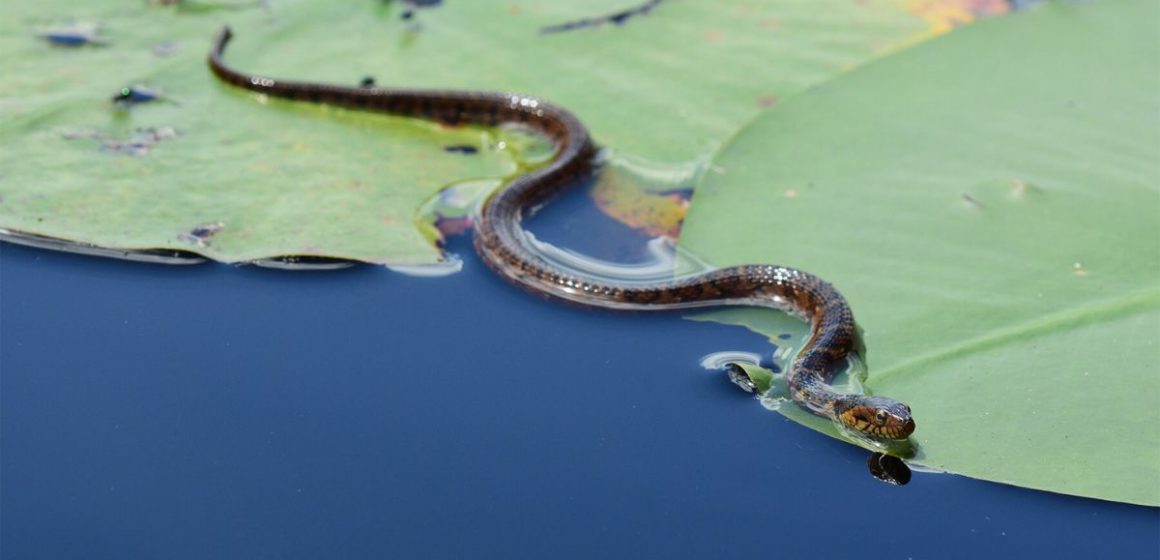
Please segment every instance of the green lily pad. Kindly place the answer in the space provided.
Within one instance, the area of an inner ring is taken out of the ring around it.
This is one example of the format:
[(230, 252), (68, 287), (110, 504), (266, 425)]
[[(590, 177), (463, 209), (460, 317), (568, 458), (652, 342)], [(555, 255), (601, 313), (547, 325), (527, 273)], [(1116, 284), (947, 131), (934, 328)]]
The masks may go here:
[[(7, 6), (0, 22), (0, 57), (6, 70), (0, 93), (0, 228), (124, 249), (161, 248), (192, 251), (229, 263), (287, 254), (335, 257), (394, 264), (434, 263), (441, 257), (422, 211), (443, 187), (509, 177), (521, 170), (520, 154), (501, 149), (507, 133), (469, 128), (445, 128), (419, 122), (264, 99), (215, 82), (203, 61), (215, 32), (227, 21), (238, 34), (226, 58), (239, 68), (279, 77), (354, 85), (371, 75), (382, 85), (524, 91), (549, 98), (577, 111), (604, 145), (662, 164), (692, 161), (714, 150), (743, 123), (774, 102), (876, 56), (933, 34), (939, 28), (929, 13), (912, 13), (893, 3), (839, 3), (821, 10), (807, 1), (771, 0), (726, 6), (713, 3), (667, 2), (626, 22), (542, 35), (544, 27), (623, 9), (632, 1), (558, 2), (471, 1), (415, 10), (414, 18), (402, 19), (400, 2), (248, 2), (74, 2), (49, 0)], [(121, 88), (138, 84), (162, 90), (163, 98), (118, 111), (108, 99)], [(37, 33), (73, 27), (97, 34), (99, 45), (54, 46)], [(479, 149), (474, 156), (442, 149), (465, 144)]]
[[(1160, 331), (1160, 95), (1159, 3), (1142, 1), (1043, 4), (1024, 13), (983, 22), (864, 67), (791, 100), (754, 121), (722, 151), (696, 193), (680, 244), (720, 266), (750, 262), (777, 262), (806, 269), (832, 281), (848, 298), (865, 333), (868, 390), (909, 402), (917, 420), (915, 463), (979, 478), (1056, 492), (1160, 506), (1160, 378), (1155, 372)], [(711, 313), (713, 320), (752, 325), (758, 310)]]

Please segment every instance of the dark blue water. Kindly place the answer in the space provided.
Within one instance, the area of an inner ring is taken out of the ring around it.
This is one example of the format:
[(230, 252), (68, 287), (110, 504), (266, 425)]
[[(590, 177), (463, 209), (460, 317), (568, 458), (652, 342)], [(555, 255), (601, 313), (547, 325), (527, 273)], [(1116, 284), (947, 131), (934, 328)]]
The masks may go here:
[[(902, 489), (877, 482), (866, 473), (864, 452), (783, 420), (697, 364), (701, 355), (725, 349), (765, 351), (763, 339), (740, 329), (684, 321), (673, 315), (625, 315), (588, 311), (537, 300), (491, 276), (460, 239), (450, 248), (465, 255), (465, 271), (447, 278), (413, 278), (371, 267), (335, 272), (284, 272), (213, 265), (181, 267), (128, 263), (0, 245), (0, 555), (5, 560), (41, 559), (466, 558), (717, 558), (721, 557), (1010, 558), (1156, 558), (1160, 519), (1157, 510), (1054, 495), (944, 475), (919, 474)], [(565, 237), (584, 229), (562, 218), (556, 234)]]

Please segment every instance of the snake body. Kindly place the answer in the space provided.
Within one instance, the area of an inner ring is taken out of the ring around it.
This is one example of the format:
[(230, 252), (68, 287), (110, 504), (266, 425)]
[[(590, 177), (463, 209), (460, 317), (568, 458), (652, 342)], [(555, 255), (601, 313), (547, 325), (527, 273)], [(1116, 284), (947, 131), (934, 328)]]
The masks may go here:
[(804, 271), (777, 265), (742, 265), (659, 282), (614, 282), (574, 273), (555, 266), (537, 253), (522, 225), (523, 219), (555, 194), (592, 174), (597, 149), (583, 123), (568, 110), (533, 97), (508, 93), (453, 90), (421, 90), (346, 86), (286, 81), (238, 71), (223, 63), (223, 53), (233, 34), (225, 27), (218, 35), (207, 60), (213, 73), (225, 83), (273, 97), (432, 120), (448, 124), (474, 124), (491, 126), (519, 122), (548, 137), (556, 148), (552, 163), (520, 176), (486, 200), (474, 229), (474, 247), (484, 262), (499, 275), (534, 293), (596, 307), (620, 309), (650, 310), (730, 305), (771, 307), (797, 315), (811, 324), (809, 336), (788, 369), (786, 379), (792, 399), (803, 408), (873, 438), (906, 439), (915, 426), (908, 406), (886, 397), (840, 394), (827, 384), (855, 350), (858, 337), (851, 309), (844, 297), (827, 281)]

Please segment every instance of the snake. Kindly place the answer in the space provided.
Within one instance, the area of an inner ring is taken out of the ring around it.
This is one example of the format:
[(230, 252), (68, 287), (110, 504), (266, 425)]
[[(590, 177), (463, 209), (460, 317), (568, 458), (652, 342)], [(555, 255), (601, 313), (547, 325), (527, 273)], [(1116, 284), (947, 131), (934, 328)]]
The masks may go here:
[(872, 439), (906, 440), (916, 427), (909, 406), (884, 396), (839, 393), (829, 383), (858, 351), (858, 333), (850, 304), (832, 284), (808, 272), (786, 266), (763, 264), (733, 266), (657, 281), (630, 280), (616, 281), (583, 274), (557, 266), (536, 250), (532, 237), (521, 224), (558, 193), (582, 182), (596, 171), (599, 149), (580, 119), (563, 107), (532, 96), (513, 93), (466, 90), (412, 89), (297, 82), (237, 71), (224, 62), (224, 52), (233, 35), (228, 25), (217, 34), (207, 60), (212, 73), (224, 83), (269, 97), (433, 121), (444, 125), (523, 126), (548, 139), (554, 145), (554, 157), (545, 165), (519, 175), (485, 199), (474, 224), (473, 246), (484, 263), (500, 276), (534, 294), (591, 307), (621, 310), (653, 311), (720, 306), (749, 306), (771, 308), (799, 317), (810, 325), (809, 333), (784, 375), (791, 400), (810, 412)]

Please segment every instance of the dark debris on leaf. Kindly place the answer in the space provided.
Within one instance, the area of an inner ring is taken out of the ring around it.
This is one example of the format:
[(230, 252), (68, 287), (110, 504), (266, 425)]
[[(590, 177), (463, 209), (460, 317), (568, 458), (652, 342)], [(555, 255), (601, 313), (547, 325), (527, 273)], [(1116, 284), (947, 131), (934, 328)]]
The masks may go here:
[(68, 47), (99, 46), (106, 46), (109, 42), (99, 35), (97, 26), (92, 24), (72, 24), (61, 26), (56, 26), (43, 29), (37, 34), (53, 46)]
[(208, 247), (210, 238), (225, 228), (225, 224), (219, 221), (200, 224), (190, 229), (189, 231), (178, 236), (180, 240), (192, 243), (201, 248)]
[(181, 48), (180, 44), (173, 41), (163, 41), (154, 44), (151, 50), (154, 55), (160, 57), (167, 57), (177, 52)]
[(399, 17), (405, 21), (410, 21), (414, 19), (418, 9), (428, 9), (441, 6), (443, 0), (403, 0), (403, 4), (404, 8)]
[(99, 143), (101, 151), (110, 153), (135, 156), (146, 156), (156, 144), (168, 140), (177, 138), (180, 134), (174, 127), (149, 127), (137, 129), (129, 138), (116, 138), (91, 130), (68, 131), (63, 133), (62, 137), (69, 140), (78, 139), (93, 139)]
[(117, 93), (112, 96), (111, 100), (118, 105), (130, 105), (144, 103), (164, 98), (160, 90), (140, 85), (122, 87)]
[(269, 0), (209, 1), (183, 0), (148, 0), (149, 4), (161, 6), (174, 6), (179, 12), (200, 13), (207, 13), (227, 11), (239, 11), (255, 9), (270, 10)]
[(597, 27), (608, 24), (623, 25), (631, 18), (648, 14), (663, 2), (663, 0), (649, 0), (639, 5), (606, 15), (588, 18), (584, 18), (541, 28), (541, 34), (551, 34), (593, 27)]
[(467, 155), (472, 155), (478, 153), (479, 149), (475, 146), (464, 144), (458, 145), (449, 145), (444, 147), (444, 151), (450, 153), (459, 153)]

